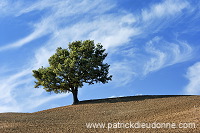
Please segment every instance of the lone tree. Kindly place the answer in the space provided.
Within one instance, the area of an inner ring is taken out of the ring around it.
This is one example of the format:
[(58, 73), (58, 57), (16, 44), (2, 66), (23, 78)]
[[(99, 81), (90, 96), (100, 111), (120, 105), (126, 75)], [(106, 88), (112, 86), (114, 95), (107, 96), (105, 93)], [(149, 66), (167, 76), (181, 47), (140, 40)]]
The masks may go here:
[(96, 83), (107, 83), (112, 77), (112, 75), (109, 75), (109, 65), (108, 64), (103, 62), (107, 55), (108, 54), (103, 52), (105, 52), (105, 50), (101, 44), (94, 44), (94, 41), (88, 40), (84, 41), (76, 41), (68, 44), (68, 49), (64, 49), (60, 47), (57, 48), (56, 53), (49, 58), (49, 67), (43, 67), (43, 66), (37, 70), (33, 70), (33, 76), (38, 80), (36, 81), (35, 82), (35, 88), (39, 88), (37, 87), (42, 86), (47, 92), (64, 93), (68, 92), (72, 92), (74, 101), (73, 104), (78, 104), (79, 100), (78, 99), (78, 88), (80, 88), (85, 84), (83, 83), (87, 83), (90, 85)]

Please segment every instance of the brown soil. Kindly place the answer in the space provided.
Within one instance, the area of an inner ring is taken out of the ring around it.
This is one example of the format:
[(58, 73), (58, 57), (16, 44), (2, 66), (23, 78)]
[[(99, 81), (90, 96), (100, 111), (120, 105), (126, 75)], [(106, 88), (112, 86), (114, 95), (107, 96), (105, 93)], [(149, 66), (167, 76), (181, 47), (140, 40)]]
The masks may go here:
[[(114, 98), (83, 101), (78, 105), (73, 105), (56, 108), (51, 109), (33, 113), (0, 113), (0, 133), (80, 133), (95, 133), (99, 132), (102, 133), (107, 132), (114, 133), (119, 132), (130, 133), (134, 132), (143, 133), (150, 133), (155, 132), (160, 133), (164, 132), (169, 133), (180, 132), (187, 133), (191, 132), (198, 133), (200, 132), (200, 96), (134, 96), (132, 97)], [(85, 123), (100, 123), (105, 124), (105, 128), (87, 128)], [(138, 128), (141, 123), (150, 124), (154, 127), (157, 125), (157, 128)], [(188, 123), (183, 126), (188, 127), (189, 128), (179, 128), (179, 123)], [(113, 128), (108, 129), (107, 126), (112, 126)], [(167, 125), (168, 123), (168, 127), (163, 127)]]

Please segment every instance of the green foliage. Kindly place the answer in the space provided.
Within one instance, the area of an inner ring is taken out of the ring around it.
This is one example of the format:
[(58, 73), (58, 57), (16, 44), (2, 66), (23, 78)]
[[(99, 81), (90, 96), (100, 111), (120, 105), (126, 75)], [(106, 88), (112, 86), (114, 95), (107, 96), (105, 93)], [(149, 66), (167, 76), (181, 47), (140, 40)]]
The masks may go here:
[(40, 87), (38, 86), (43, 86), (46, 91), (49, 92), (54, 91), (52, 92), (59, 93), (72, 92), (72, 93), (77, 89), (83, 86), (84, 83), (88, 83), (90, 85), (96, 83), (107, 83), (112, 77), (113, 76), (107, 74), (109, 74), (109, 65), (108, 64), (103, 62), (107, 55), (107, 53), (103, 53), (106, 51), (105, 50), (101, 44), (94, 44), (94, 41), (88, 40), (84, 41), (76, 41), (68, 44), (68, 49), (64, 49), (60, 47), (58, 48), (57, 49), (55, 54), (49, 58), (49, 67), (43, 68), (45, 67), (42, 67), (37, 70), (33, 70), (33, 76), (38, 80), (36, 81), (35, 82), (35, 88)]

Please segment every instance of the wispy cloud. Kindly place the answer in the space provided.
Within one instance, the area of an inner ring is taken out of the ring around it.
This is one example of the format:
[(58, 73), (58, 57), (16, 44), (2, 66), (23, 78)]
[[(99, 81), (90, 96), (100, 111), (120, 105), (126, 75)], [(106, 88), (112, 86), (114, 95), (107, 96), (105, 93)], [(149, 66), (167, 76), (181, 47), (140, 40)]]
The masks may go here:
[(164, 0), (158, 3), (154, 4), (153, 4), (148, 8), (146, 8), (142, 9), (141, 14), (138, 19), (140, 20), (140, 22), (139, 24), (142, 31), (143, 35), (147, 35), (149, 32), (147, 31), (151, 31), (151, 33), (157, 33), (162, 30), (169, 26), (173, 27), (173, 23), (175, 22), (179, 23), (184, 15), (186, 15), (190, 14), (193, 10), (193, 8), (187, 0)]
[[(63, 1), (45, 0), (43, 1), (39, 1), (30, 5), (25, 5), (28, 7), (23, 8), (15, 15), (16, 17), (36, 10), (40, 10), (49, 9), (48, 13), (46, 13), (46, 17), (42, 18), (39, 22), (33, 25), (34, 31), (29, 35), (11, 44), (7, 44), (1, 47), (0, 46), (0, 51), (7, 50), (13, 48), (20, 47), (34, 40), (47, 34), (51, 34), (53, 35), (52, 39), (59, 39), (61, 43), (63, 39), (68, 42), (73, 40), (82, 39), (93, 39), (101, 43), (107, 48), (109, 47), (121, 45), (129, 41), (131, 36), (139, 34), (138, 28), (132, 28), (131, 25), (136, 21), (133, 15), (129, 13), (119, 14), (109, 14), (111, 15), (103, 14), (107, 11), (115, 7), (115, 4), (107, 2), (101, 0), (93, 2), (89, 1), (83, 1), (79, 3), (72, 1)], [(70, 23), (75, 20), (79, 20), (72, 25), (70, 24), (66, 26), (66, 23)], [(85, 18), (80, 17), (81, 15), (86, 16)], [(49, 2), (51, 4), (45, 4)], [(79, 30), (83, 28), (85, 30)]]
[[(67, 47), (67, 43), (71, 41), (76, 40), (92, 39), (103, 44), (106, 49), (111, 53), (120, 52), (115, 49), (116, 47), (127, 45), (134, 36), (137, 38), (143, 37), (143, 35), (147, 35), (152, 34), (148, 31), (156, 31), (160, 28), (163, 28), (158, 21), (160, 22), (167, 17), (168, 21), (165, 22), (174, 21), (174, 18), (181, 14), (184, 9), (188, 9), (190, 5), (187, 1), (174, 1), (170, 0), (168, 1), (164, 1), (161, 3), (152, 5), (150, 8), (142, 10), (141, 14), (135, 15), (128, 12), (124, 13), (112, 14), (96, 14), (91, 15), (94, 8), (99, 6), (95, 4), (86, 9), (82, 9), (80, 13), (86, 13), (86, 15), (89, 11), (90, 19), (88, 21), (87, 17), (78, 21), (72, 25), (60, 28), (59, 27), (60, 22), (56, 22), (52, 25), (57, 25), (58, 27), (53, 31), (53, 35), (49, 42), (36, 53), (36, 58), (37, 62), (41, 62), (36, 66), (40, 66), (43, 64), (47, 64), (47, 59), (53, 52), (57, 46)], [(156, 37), (149, 41), (146, 45), (145, 52), (147, 52), (143, 55), (136, 56), (132, 54), (132, 60), (140, 60), (141, 56), (145, 59), (139, 63), (134, 61), (122, 61), (113, 63), (111, 69), (115, 74), (116, 77), (122, 77), (118, 75), (125, 73), (127, 74), (123, 81), (123, 85), (127, 83), (137, 75), (146, 75), (149, 73), (157, 71), (165, 67), (178, 63), (186, 61), (192, 58), (192, 48), (187, 42), (179, 41), (169, 42), (158, 37)], [(65, 10), (62, 5), (60, 8), (59, 4), (53, 8), (57, 11), (53, 16), (56, 18), (61, 18), (59, 14), (63, 17), (67, 17), (70, 15), (78, 13), (77, 6), (71, 9), (76, 9), (75, 11), (71, 10), (69, 14), (67, 13), (63, 14)], [(104, 10), (106, 11), (114, 7), (114, 5), (110, 5)], [(174, 8), (170, 12), (169, 8)], [(151, 16), (148, 18), (144, 15)], [(71, 8), (71, 6), (67, 6), (67, 8)], [(100, 2), (103, 7), (102, 0), (101, 2)], [(162, 12), (159, 14), (160, 9)], [(142, 22), (140, 19), (137, 18), (142, 18)], [(150, 56), (146, 56), (147, 53)], [(133, 51), (129, 51), (129, 53)], [(176, 8), (174, 7), (179, 6)]]
[[(76, 40), (97, 39), (96, 43), (100, 42), (106, 47), (114, 47), (120, 45), (127, 42), (132, 35), (135, 34), (131, 26), (134, 22), (133, 16), (130, 14), (124, 14), (119, 15), (115, 14), (104, 14), (104, 13), (115, 6), (106, 2), (100, 1), (96, 2), (84, 1), (78, 4), (73, 1), (65, 2), (67, 1), (52, 1), (48, 0), (46, 1), (40, 1), (33, 3), (29, 6), (25, 8), (21, 8), (18, 13), (14, 17), (19, 17), (20, 15), (27, 14), (35, 10), (40, 10), (49, 9), (48, 13), (36, 23), (30, 25), (34, 30), (31, 34), (26, 37), (19, 40), (11, 44), (8, 44), (0, 48), (1, 52), (2, 51), (14, 48), (19, 48), (27, 44), (32, 41), (37, 39), (47, 34), (50, 34), (50, 39), (37, 50), (36, 49), (34, 57), (28, 64), (29, 65), (24, 66), (25, 70), (22, 72), (17, 73), (9, 76), (10, 78), (3, 80), (2, 83), (1, 90), (6, 93), (0, 96), (1, 100), (5, 102), (0, 105), (5, 104), (8, 106), (4, 106), (0, 112), (7, 110), (8, 111), (13, 111), (14, 108), (17, 111), (23, 111), (30, 110), (54, 99), (61, 98), (68, 95), (56, 95), (58, 96), (53, 95), (48, 97), (43, 95), (44, 90), (40, 91), (32, 91), (33, 87), (33, 79), (31, 76), (31, 70), (39, 67), (48, 65), (48, 59), (55, 51), (58, 46), (67, 47), (68, 42)], [(22, 95), (26, 95), (25, 102), (23, 104), (19, 104), (21, 101), (19, 97), (24, 96)], [(80, 14), (82, 15), (87, 14), (85, 18), (83, 18), (75, 14)], [(16, 90), (21, 90), (24, 89), (23, 94), (18, 93)], [(118, 39), (114, 44), (112, 40), (118, 37)], [(127, 37), (124, 38), (120, 37), (127, 33)], [(77, 21), (72, 24), (70, 23), (75, 20)], [(33, 94), (35, 98), (30, 98)], [(15, 92), (14, 97), (11, 93)], [(34, 104), (29, 104), (34, 102), (33, 101), (37, 102)], [(113, 25), (117, 28), (112, 28)], [(43, 4), (45, 3), (52, 3), (50, 4)], [(6, 91), (5, 88), (9, 88)], [(102, 37), (99, 39), (100, 35)], [(14, 107), (18, 107), (17, 109)]]
[(137, 78), (142, 78), (146, 76), (151, 73), (158, 71), (169, 66), (175, 65), (175, 64), (187, 61), (193, 58), (195, 54), (194, 50), (195, 49), (188, 44), (188, 43), (180, 41), (175, 40), (177, 41), (169, 42), (164, 39), (165, 38), (159, 37), (157, 36), (150, 40), (145, 43), (146, 44), (141, 47), (137, 47), (139, 46), (132, 47), (132, 50), (128, 49), (122, 50), (117, 54), (115, 55), (119, 58), (121, 58), (124, 60), (118, 60), (111, 57), (109, 57), (113, 60), (110, 60), (111, 66), (111, 73), (113, 73), (113, 82), (117, 82), (115, 84), (119, 86), (122, 85), (122, 86), (127, 84)]
[(189, 81), (188, 85), (184, 88), (184, 93), (190, 95), (199, 95), (200, 93), (200, 62), (198, 62), (196, 63), (190, 67), (189, 67), (185, 76)]
[(185, 42), (178, 41), (174, 42), (168, 42), (159, 37), (156, 37), (154, 38), (148, 42), (145, 48), (146, 52), (150, 54), (151, 55), (150, 57), (144, 66), (144, 75), (147, 75), (148, 73), (156, 71), (168, 66), (183, 62), (188, 60), (192, 58), (194, 54), (193, 52), (193, 48), (188, 44)]
[[(101, 1), (100, 7), (99, 7), (97, 3), (93, 3), (87, 8), (81, 10), (77, 10), (78, 6), (76, 5), (70, 10), (69, 15), (64, 9), (63, 4), (61, 7), (57, 5), (52, 8), (58, 8), (55, 13), (51, 14), (52, 15), (47, 18), (52, 19), (50, 23), (43, 25), (53, 25), (54, 28), (51, 31), (51, 37), (48, 42), (41, 47), (41, 48), (36, 51), (35, 58), (36, 63), (33, 61), (36, 66), (46, 65), (48, 59), (53, 53), (58, 46), (67, 47), (68, 42), (76, 40), (81, 40), (90, 39), (95, 40), (96, 43), (102, 43), (106, 49), (111, 49), (129, 42), (131, 37), (140, 33), (136, 28), (131, 27), (133, 23), (134, 25), (135, 19), (133, 15), (129, 13), (115, 14), (114, 13), (108, 14), (104, 14), (104, 12), (115, 6), (113, 5), (106, 5), (109, 3), (105, 3)], [(87, 18), (79, 18), (71, 16), (68, 18), (72, 11), (78, 14), (87, 14), (91, 17)], [(79, 19), (75, 23), (63, 26), (60, 24), (65, 23), (69, 23), (74, 19)], [(96, 8), (104, 8), (99, 12), (96, 11)], [(67, 5), (67, 9), (73, 5)], [(87, 3), (83, 2), (82, 4), (86, 6)], [(63, 20), (64, 17), (67, 20)], [(55, 21), (55, 19), (58, 20), (59, 21)], [(105, 6), (105, 8), (102, 7)], [(41, 28), (44, 29), (46, 28)]]
[(4, 0), (1, 0), (0, 3), (0, 18), (3, 17), (8, 16), (12, 15), (11, 16), (15, 14), (17, 10), (18, 11), (21, 9), (22, 5), (23, 4), (19, 1)]
[(32, 110), (35, 108), (36, 108), (42, 105), (51, 101), (65, 97), (66, 97), (70, 94), (68, 92), (67, 94), (63, 94), (55, 95), (45, 96), (45, 97), (40, 95), (36, 97), (37, 96), (31, 97), (26, 98), (26, 102), (22, 102), (24, 103), (20, 105), (21, 112), (22, 111), (24, 111), (23, 107), (24, 109), (25, 107), (27, 111)]
[(51, 95), (47, 96), (43, 96), (44, 90), (42, 89), (33, 89), (33, 78), (34, 77), (30, 76), (31, 72), (31, 70), (28, 70), (28, 69), (21, 72), (19, 72), (7, 78), (1, 80), (1, 82), (0, 92), (1, 90), (0, 97), (1, 104), (0, 108), (0, 112), (19, 112), (30, 111), (34, 110), (34, 108), (39, 106), (47, 102), (49, 102), (55, 99), (57, 99), (65, 97), (70, 94)]
[[(5, 102), (5, 103), (9, 102), (13, 100), (12, 97), (11, 93), (12, 89), (13, 88), (18, 87), (16, 86), (20, 85), (20, 82), (16, 82), (19, 80), (21, 80), (22, 77), (28, 74), (30, 74), (30, 71), (25, 70), (25, 71), (20, 72), (11, 76), (8, 78), (2, 79), (1, 82), (1, 89), (0, 87), (1, 93), (0, 98), (2, 101), (1, 103)], [(24, 81), (23, 79), (21, 83), (24, 82)]]
[(26, 83), (26, 82), (30, 82), (30, 79), (24, 79), (22, 78), (31, 72), (29, 71), (25, 70), (23, 71), (6, 78), (5, 76), (4, 79), (1, 79), (0, 84), (1, 84), (0, 91), (1, 91), (0, 96), (1, 105), (0, 112), (11, 111), (19, 111), (21, 107), (17, 106), (17, 100), (15, 98), (15, 94), (14, 96), (13, 91), (17, 91), (18, 86), (19, 86)]
[(137, 74), (137, 73), (133, 71), (133, 69), (130, 62), (129, 63), (126, 61), (122, 61), (120, 62), (112, 63), (111, 67), (110, 72), (113, 76), (113, 79), (112, 80), (114, 85), (117, 86), (117, 87), (127, 85), (125, 84), (130, 83), (131, 80), (132, 82), (135, 76), (136, 78)]
[(5, 45), (5, 46), (0, 47), (0, 53), (2, 51), (11, 49), (20, 47), (26, 44), (27, 44), (32, 41), (38, 38), (47, 33), (47, 29), (36, 29), (36, 31), (35, 31), (26, 37), (19, 40), (13, 43)]
[[(117, 12), (113, 12), (113, 10), (117, 10), (117, 4), (114, 2), (101, 0), (95, 1), (85, 0), (79, 3), (73, 0), (66, 1), (64, 0), (45, 0), (33, 2), (28, 2), (24, 3), (17, 1), (13, 3), (8, 0), (4, 0), (0, 2), (0, 15), (12, 15), (13, 18), (28, 14), (34, 11), (44, 11), (43, 16), (34, 23), (30, 21), (30, 27), (34, 30), (30, 34), (10, 44), (6, 44), (0, 48), (0, 51), (23, 47), (32, 41), (49, 34), (49, 38), (36, 50), (32, 59), (23, 66), (24, 71), (8, 75), (6, 76), (9, 77), (1, 81), (0, 92), (1, 90), (0, 100), (5, 102), (1, 103), (0, 112), (11, 111), (28, 111), (52, 100), (58, 99), (66, 96), (69, 94), (45, 96), (42, 89), (39, 90), (33, 89), (33, 79), (31, 71), (33, 69), (48, 65), (48, 58), (54, 53), (56, 48), (59, 46), (66, 48), (68, 43), (77, 40), (93, 39), (97, 43), (102, 43), (109, 53), (109, 56), (114, 58), (108, 60), (111, 65), (111, 74), (113, 74), (113, 81), (117, 86), (124, 85), (132, 81), (133, 77), (143, 76), (161, 69), (165, 67), (189, 60), (193, 57), (192, 53), (193, 49), (187, 42), (174, 40), (172, 41), (168, 41), (161, 37), (156, 37), (153, 35), (152, 39), (144, 43), (134, 44), (135, 39), (150, 35), (156, 31), (163, 28), (162, 20), (167, 18), (166, 25), (176, 17), (180, 16), (184, 9), (188, 9), (190, 3), (186, 1), (165, 0), (160, 3), (155, 4), (148, 8), (144, 8), (140, 13), (134, 14), (127, 11), (119, 10)], [(25, 102), (20, 103), (19, 97), (21, 97), (26, 94)], [(122, 50), (121, 47), (129, 46), (129, 50)], [(22, 94), (16, 91), (19, 90), (25, 90)], [(120, 60), (115, 60), (118, 56), (122, 57)]]
[(182, 10), (189, 7), (189, 3), (187, 1), (183, 0), (166, 0), (161, 3), (152, 5), (149, 9), (142, 10), (142, 20), (146, 22), (147, 21), (151, 21), (155, 19), (171, 17), (176, 15), (178, 13), (182, 12)]

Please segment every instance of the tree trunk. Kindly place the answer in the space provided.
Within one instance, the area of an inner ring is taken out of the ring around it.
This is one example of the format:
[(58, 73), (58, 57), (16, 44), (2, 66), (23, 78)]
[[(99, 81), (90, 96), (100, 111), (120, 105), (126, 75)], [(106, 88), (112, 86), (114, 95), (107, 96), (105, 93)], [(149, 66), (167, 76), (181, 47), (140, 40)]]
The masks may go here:
[(74, 105), (79, 103), (78, 96), (78, 88), (75, 88), (73, 92), (72, 90), (73, 97), (73, 101), (74, 99), (73, 104)]

